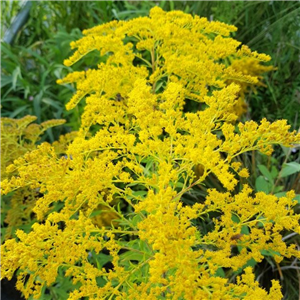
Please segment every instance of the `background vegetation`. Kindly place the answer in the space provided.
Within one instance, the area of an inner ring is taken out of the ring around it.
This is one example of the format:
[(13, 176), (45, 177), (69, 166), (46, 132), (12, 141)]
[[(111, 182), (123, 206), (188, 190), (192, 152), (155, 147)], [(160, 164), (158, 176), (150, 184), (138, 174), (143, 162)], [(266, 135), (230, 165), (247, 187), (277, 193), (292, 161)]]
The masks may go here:
[[(247, 96), (248, 110), (244, 118), (258, 121), (264, 117), (271, 121), (278, 119), (287, 119), (292, 128), (298, 130), (300, 126), (300, 25), (300, 3), (295, 1), (249, 1), (225, 1), (219, 2), (209, 1), (80, 1), (33, 1), (31, 4), (29, 18), (14, 37), (12, 45), (1, 42), (1, 73), (2, 117), (20, 118), (28, 114), (37, 116), (38, 123), (51, 119), (66, 119), (67, 123), (63, 126), (48, 129), (42, 140), (54, 141), (60, 134), (76, 130), (79, 124), (80, 107), (68, 112), (63, 108), (75, 90), (72, 85), (62, 86), (56, 84), (56, 80), (65, 76), (70, 71), (62, 63), (71, 53), (69, 43), (79, 38), (82, 30), (116, 19), (124, 20), (147, 15), (151, 7), (158, 5), (165, 10), (179, 10), (236, 25), (238, 29), (235, 38), (258, 52), (269, 54), (272, 58), (271, 64), (278, 69), (264, 75), (265, 87), (261, 87)], [(259, 154), (245, 155), (242, 160), (252, 173), (248, 183), (258, 191), (262, 190), (268, 193), (282, 194), (286, 190), (293, 188), (300, 194), (300, 178), (297, 167), (300, 161), (299, 147), (292, 149), (276, 149), (274, 157), (268, 158)], [(264, 262), (255, 266), (257, 280), (267, 288), (271, 278), (280, 279), (284, 289), (285, 299), (298, 299), (300, 286), (299, 261), (285, 261), (279, 266), (266, 254)], [(21, 1), (3, 1), (1, 5), (1, 31), (2, 37), (24, 8)], [(92, 55), (87, 61), (77, 63), (73, 68), (80, 69), (89, 67), (94, 59)], [(195, 189), (195, 193), (188, 201), (192, 201), (192, 197), (203, 196), (203, 191)], [(217, 186), (216, 181), (212, 177), (206, 186)], [(226, 274), (233, 281), (237, 274)], [(296, 235), (289, 238), (299, 240)]]

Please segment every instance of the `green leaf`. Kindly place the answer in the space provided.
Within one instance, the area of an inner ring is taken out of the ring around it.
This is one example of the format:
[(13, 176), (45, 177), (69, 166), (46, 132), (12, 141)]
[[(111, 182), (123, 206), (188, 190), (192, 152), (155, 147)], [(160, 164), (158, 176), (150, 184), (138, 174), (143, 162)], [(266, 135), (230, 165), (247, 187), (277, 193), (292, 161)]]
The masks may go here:
[(2, 74), (1, 75), (1, 88), (2, 88), (7, 85), (10, 84), (11, 84), (12, 80), (11, 76), (6, 75)]
[(2, 55), (4, 54), (8, 56), (11, 60), (17, 64), (19, 64), (19, 60), (18, 56), (13, 53), (11, 47), (5, 43), (1, 43), (1, 49)]
[(277, 177), (279, 172), (278, 171), (276, 167), (274, 166), (272, 166), (271, 171), (272, 178), (276, 178)]
[(260, 251), (262, 255), (267, 256), (275, 257), (273, 256), (276, 255), (280, 256), (280, 253), (273, 250), (262, 250)]
[(175, 186), (178, 188), (183, 188), (184, 187), (184, 183), (183, 183), (179, 181), (175, 183), (177, 184)]
[(278, 198), (287, 196), (286, 195), (286, 192), (280, 192), (278, 193), (273, 194)]
[(135, 215), (131, 221), (132, 225), (135, 227), (136, 227), (138, 223), (142, 221), (142, 217), (138, 214), (136, 216)]
[(59, 102), (53, 100), (49, 98), (43, 98), (42, 101), (44, 103), (54, 107), (59, 110), (62, 110), (62, 108)]
[(244, 234), (249, 235), (250, 234), (249, 227), (245, 225), (243, 225), (241, 229), (241, 233)]
[(276, 186), (274, 190), (273, 191), (275, 194), (281, 192), (283, 190), (284, 186)]
[(158, 92), (163, 85), (164, 83), (164, 81), (162, 81), (156, 85), (155, 92)]
[(251, 266), (249, 267), (254, 267), (256, 265), (256, 261), (252, 258), (251, 259), (247, 261), (247, 262), (243, 267), (239, 268), (236, 272), (236, 274), (238, 274), (242, 273), (245, 268)]
[(140, 252), (130, 250), (120, 255), (120, 260), (124, 262), (129, 261), (137, 261), (139, 262), (144, 260), (145, 256), (145, 254)]
[(258, 176), (255, 182), (255, 187), (257, 192), (261, 191), (267, 193), (265, 194), (269, 194), (271, 190), (270, 185), (271, 184), (267, 181), (266, 180), (263, 176), (259, 176), (259, 178)]
[(119, 256), (122, 262), (139, 261), (137, 262), (143, 261), (149, 258), (152, 254), (151, 252), (146, 245), (144, 241), (138, 240), (133, 240), (129, 242), (121, 242), (121, 244), (124, 245), (124, 248), (129, 250)]
[(92, 251), (92, 256), (96, 263), (98, 269), (100, 269), (107, 263), (111, 261), (112, 261), (112, 257), (111, 255), (107, 255), (103, 253), (96, 254), (93, 252)]
[(19, 77), (22, 78), (21, 73), (21, 71), (20, 66), (17, 66), (13, 72), (12, 75), (12, 86), (13, 90), (16, 90), (17, 82), (17, 81)]
[(288, 157), (288, 154), (290, 150), (291, 149), (282, 145), (280, 145), (286, 157), (287, 155)]
[(258, 165), (258, 167), (260, 171), (265, 178), (267, 178), (270, 183), (273, 183), (273, 179), (274, 177), (272, 175), (266, 167), (267, 166), (262, 165)]
[[(279, 198), (284, 197), (286, 197), (286, 192), (278, 192), (280, 193), (276, 193), (275, 196)], [(294, 200), (297, 200), (300, 205), (300, 194), (297, 194), (294, 198)]]
[(150, 161), (147, 161), (146, 166), (144, 168), (144, 174), (145, 176), (149, 176), (151, 175), (151, 171), (150, 171), (152, 167), (154, 162), (152, 160), (148, 160)]
[(170, 11), (173, 11), (174, 9), (174, 1), (169, 1), (170, 7)]
[(36, 52), (30, 49), (31, 48), (27, 48), (23, 50), (25, 50), (25, 52), (26, 52), (34, 57), (38, 60), (39, 60), (41, 64), (46, 66), (47, 67), (49, 66), (49, 62)]
[(233, 222), (238, 223), (240, 222), (240, 220), (238, 216), (234, 214), (232, 214), (231, 218)]
[(146, 196), (148, 192), (146, 191), (132, 191), (132, 195), (136, 197), (142, 196), (142, 197)]
[(297, 194), (294, 199), (295, 200), (297, 200), (300, 205), (300, 194)]
[(225, 272), (224, 272), (223, 268), (219, 268), (216, 272), (216, 274), (215, 272), (216, 277), (226, 278)]
[(38, 121), (40, 124), (41, 120), (41, 101), (43, 94), (44, 93), (40, 92), (34, 97), (33, 101), (34, 111), (35, 115), (38, 117)]
[(300, 164), (296, 162), (292, 162), (284, 164), (282, 171), (280, 172), (280, 176), (281, 178), (286, 177), (290, 175), (294, 174), (298, 172), (300, 172)]
[(9, 115), (10, 118), (14, 118), (20, 114), (22, 112), (28, 108), (28, 105), (23, 105), (25, 106), (22, 106), (18, 108)]

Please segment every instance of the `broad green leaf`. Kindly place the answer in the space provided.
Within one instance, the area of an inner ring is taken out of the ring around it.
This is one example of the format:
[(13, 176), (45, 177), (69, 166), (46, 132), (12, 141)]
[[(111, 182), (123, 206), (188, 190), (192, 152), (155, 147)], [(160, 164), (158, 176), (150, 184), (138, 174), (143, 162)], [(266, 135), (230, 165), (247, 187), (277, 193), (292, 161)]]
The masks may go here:
[(226, 278), (225, 272), (224, 272), (223, 268), (220, 268), (216, 271), (215, 276), (223, 278)]
[(272, 178), (276, 178), (277, 177), (279, 172), (278, 171), (276, 167), (274, 166), (272, 166), (271, 171)]
[(271, 184), (267, 181), (266, 180), (263, 176), (258, 176), (260, 177), (257, 177), (255, 184), (256, 191), (260, 192), (261, 191), (267, 193), (265, 194), (269, 194), (271, 190), (270, 185)]
[(160, 88), (161, 88), (164, 83), (163, 81), (159, 83), (158, 83), (156, 87), (155, 92), (158, 92)]
[(251, 259), (247, 261), (247, 262), (243, 267), (239, 268), (236, 272), (236, 274), (238, 274), (242, 273), (245, 268), (249, 266), (252, 267), (254, 267), (256, 265), (256, 261), (252, 258)]
[(273, 183), (273, 177), (272, 175), (266, 167), (267, 166), (262, 165), (258, 165), (258, 167), (260, 171), (264, 176), (266, 178), (267, 178), (270, 183)]
[(280, 177), (283, 178), (296, 173), (299, 172), (300, 172), (300, 164), (296, 162), (292, 162), (284, 164), (282, 171), (280, 173)]
[(273, 193), (276, 193), (274, 194), (281, 192), (283, 190), (284, 186), (276, 186), (274, 190), (273, 189)]
[(142, 221), (142, 219), (140, 215), (138, 213), (136, 216), (135, 215), (131, 221), (132, 225), (136, 227), (138, 223)]
[(278, 198), (287, 196), (286, 195), (286, 192), (280, 192), (278, 193), (273, 194)]
[(130, 250), (120, 255), (120, 260), (124, 262), (127, 261), (137, 261), (139, 262), (144, 260), (145, 258), (145, 254), (141, 252), (137, 251), (139, 250), (133, 251), (135, 250)]
[(294, 199), (297, 200), (300, 205), (300, 194), (297, 194)]
[(138, 240), (133, 240), (129, 242), (124, 242), (120, 243), (123, 244), (125, 249), (129, 250), (119, 256), (123, 262), (138, 261), (143, 261), (149, 258), (152, 254), (149, 250), (144, 241)]
[(240, 220), (238, 216), (234, 214), (232, 214), (231, 218), (233, 222), (238, 223), (240, 222)]
[(241, 233), (244, 234), (249, 235), (250, 231), (249, 232), (249, 227), (245, 225), (243, 225), (241, 229)]
[(96, 262), (97, 268), (100, 269), (107, 263), (111, 261), (112, 261), (112, 257), (111, 255), (107, 255), (103, 253), (96, 254), (93, 252), (92, 251), (92, 256), (93, 258)]

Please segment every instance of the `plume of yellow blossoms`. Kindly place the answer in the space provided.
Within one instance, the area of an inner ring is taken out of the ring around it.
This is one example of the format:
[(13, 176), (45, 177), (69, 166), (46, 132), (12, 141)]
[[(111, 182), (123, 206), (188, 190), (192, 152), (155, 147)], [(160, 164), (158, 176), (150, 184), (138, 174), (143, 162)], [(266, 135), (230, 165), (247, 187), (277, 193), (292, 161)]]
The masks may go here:
[[(41, 135), (48, 129), (65, 123), (65, 120), (50, 120), (40, 124), (31, 123), (38, 118), (34, 116), (26, 116), (20, 119), (1, 118), (1, 178), (8, 180), (17, 174), (15, 171), (6, 172), (6, 168), (14, 162), (14, 160), (20, 157), (26, 153), (36, 149), (37, 145), (36, 144), (39, 140)], [(7, 225), (5, 233), (5, 238), (11, 237), (14, 230), (23, 225), (28, 225), (34, 221), (34, 217), (32, 211), (39, 193), (37, 189), (35, 190), (25, 187), (17, 190), (7, 202), (2, 198), (1, 205), (2, 214), (6, 216), (4, 221)], [(60, 148), (65, 146), (66, 144), (61, 136), (59, 144)], [(61, 149), (59, 153), (63, 153), (65, 149)]]
[[(240, 192), (234, 192), (241, 177), (248, 177), (248, 171), (239, 164), (236, 158), (242, 153), (254, 150), (271, 155), (273, 144), (282, 144), (288, 147), (300, 141), (300, 135), (290, 131), (284, 119), (271, 124), (265, 119), (259, 124), (254, 122), (238, 123), (236, 107), (242, 87), (259, 83), (259, 78), (246, 70), (239, 70), (234, 65), (249, 59), (258, 66), (260, 61), (269, 61), (269, 56), (251, 51), (229, 36), (236, 27), (175, 11), (167, 13), (155, 6), (150, 12), (150, 16), (127, 21), (115, 21), (84, 31), (85, 36), (71, 45), (76, 51), (64, 64), (70, 66), (92, 51), (98, 51), (101, 58), (98, 65), (86, 71), (73, 73), (60, 80), (59, 84), (76, 83), (77, 92), (67, 105), (67, 109), (73, 109), (83, 97), (86, 102), (80, 130), (63, 155), (58, 155), (53, 146), (46, 143), (18, 158), (7, 168), (7, 172), (17, 171), (17, 175), (2, 182), (2, 194), (27, 186), (33, 189), (38, 188), (42, 196), (36, 201), (34, 209), (38, 220), (27, 234), (20, 230), (16, 231), (17, 239), (9, 239), (2, 246), (2, 276), (11, 279), (17, 269), (17, 288), (28, 298), (39, 299), (46, 287), (55, 285), (60, 272), (74, 284), (68, 295), (68, 300), (85, 299), (252, 299), (274, 300), (282, 298), (279, 282), (273, 281), (269, 293), (261, 288), (255, 278), (251, 267), (246, 267), (248, 260), (263, 261), (263, 249), (273, 253), (278, 264), (284, 257), (299, 256), (295, 245), (286, 245), (281, 236), (283, 229), (300, 233), (299, 215), (294, 214), (295, 196), (292, 191), (280, 198), (260, 192), (255, 194), (246, 184)], [(210, 189), (205, 200), (195, 200), (192, 205), (182, 201), (195, 185), (204, 184), (208, 174), (214, 174), (227, 192)], [(240, 272), (233, 284), (218, 272), (222, 268)], [(208, 217), (212, 221), (211, 229), (205, 230), (199, 224)], [(96, 220), (99, 214), (110, 214), (109, 221), (104, 224)], [(193, 168), (201, 166), (202, 174), (196, 178)], [(103, 255), (111, 263), (110, 268), (103, 262)], [(196, 104), (197, 111), (188, 110), (192, 103)]]

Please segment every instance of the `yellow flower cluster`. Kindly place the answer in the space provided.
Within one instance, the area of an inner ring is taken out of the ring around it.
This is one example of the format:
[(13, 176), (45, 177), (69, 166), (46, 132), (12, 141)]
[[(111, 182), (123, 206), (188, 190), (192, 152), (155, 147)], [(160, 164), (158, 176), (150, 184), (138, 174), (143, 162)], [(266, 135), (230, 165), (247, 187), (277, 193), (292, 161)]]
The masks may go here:
[[(155, 6), (150, 12), (150, 16), (123, 22), (114, 21), (85, 31), (85, 36), (71, 45), (77, 51), (64, 63), (70, 66), (91, 51), (98, 50), (102, 60), (94, 69), (70, 74), (58, 83), (77, 83), (77, 92), (67, 105), (68, 110), (74, 108), (82, 98), (87, 97), (80, 131), (66, 147), (44, 143), (14, 160), (6, 170), (17, 174), (1, 182), (3, 195), (26, 187), (31, 190), (39, 189), (40, 196), (35, 203), (34, 209), (38, 221), (33, 224), (31, 232), (16, 231), (17, 239), (9, 239), (2, 246), (2, 276), (10, 279), (18, 269), (17, 287), (28, 298), (40, 299), (44, 288), (53, 285), (61, 271), (73, 284), (68, 299), (195, 299), (282, 299), (279, 283), (273, 280), (269, 294), (255, 281), (253, 270), (245, 265), (251, 259), (261, 263), (263, 249), (273, 253), (277, 263), (285, 257), (300, 256), (294, 245), (287, 246), (280, 235), (283, 229), (300, 233), (299, 216), (294, 214), (293, 191), (281, 198), (261, 193), (256, 194), (246, 185), (238, 195), (233, 192), (240, 177), (249, 177), (248, 170), (242, 167), (235, 157), (245, 152), (255, 150), (270, 154), (275, 143), (289, 146), (300, 141), (300, 134), (288, 131), (289, 127), (284, 120), (270, 123), (263, 119), (260, 124), (251, 121), (234, 125), (238, 117), (236, 106), (243, 85), (258, 83), (258, 74), (237, 69), (234, 63), (250, 59), (257, 67), (260, 61), (267, 61), (270, 57), (250, 51), (246, 46), (237, 51), (240, 43), (228, 36), (236, 27), (175, 11), (167, 13)], [(184, 198), (195, 185), (204, 184), (209, 174), (214, 174), (228, 192), (210, 190), (204, 202), (185, 203)], [(244, 272), (235, 283), (231, 283), (217, 272), (224, 268)], [(211, 217), (213, 225), (210, 230), (204, 230), (201, 221)], [(188, 110), (190, 102), (197, 103), (197, 111)], [(199, 169), (196, 177), (194, 169)]]
[[(33, 150), (37, 147), (36, 144), (42, 134), (49, 128), (60, 125), (65, 123), (65, 120), (52, 120), (44, 122), (40, 124), (31, 123), (37, 119), (35, 116), (27, 116), (20, 119), (1, 118), (1, 177), (4, 184), (13, 178), (13, 176), (17, 174), (13, 167), (9, 172), (5, 171), (7, 167), (24, 154)], [(11, 237), (14, 230), (21, 226), (30, 224), (34, 218), (32, 211), (39, 194), (38, 190), (32, 190), (25, 187), (15, 192), (9, 201), (9, 205), (5, 205), (5, 200), (2, 201), (2, 211), (6, 216), (4, 221), (7, 225), (5, 234), (5, 238)], [(67, 144), (60, 142), (61, 148)]]
[(1, 120), (1, 148), (2, 152), (1, 159), (1, 177), (4, 178), (6, 177), (5, 168), (10, 164), (17, 158), (29, 151), (35, 149), (36, 143), (39, 139), (42, 134), (48, 129), (52, 127), (60, 125), (65, 123), (65, 120), (52, 120), (44, 122), (39, 125), (31, 122), (36, 121), (37, 117), (33, 116), (27, 116), (20, 119), (14, 119), (2, 117)]

